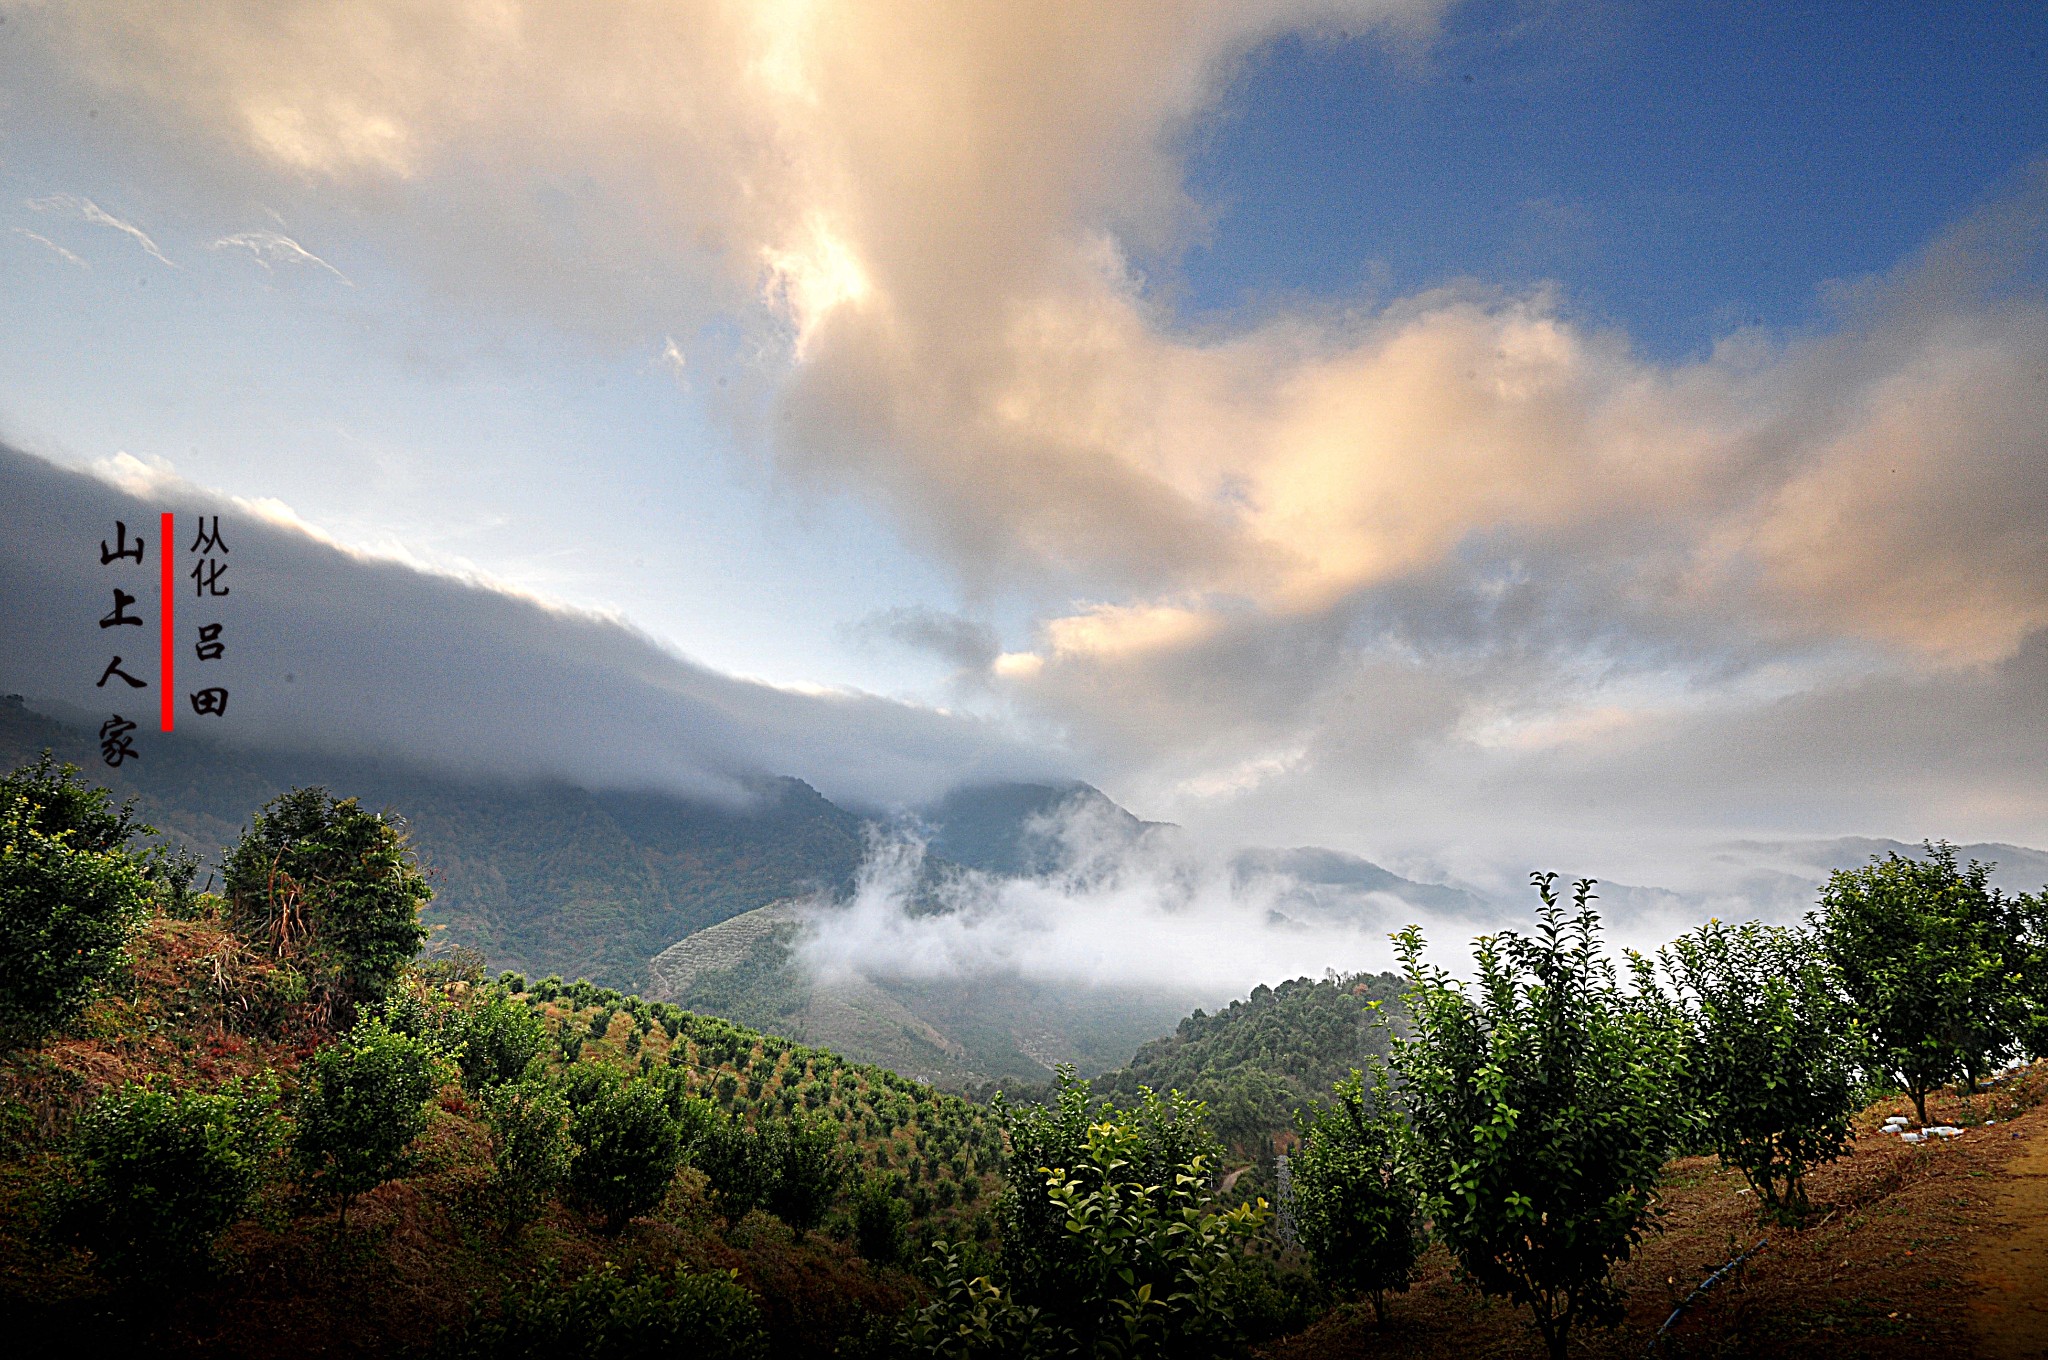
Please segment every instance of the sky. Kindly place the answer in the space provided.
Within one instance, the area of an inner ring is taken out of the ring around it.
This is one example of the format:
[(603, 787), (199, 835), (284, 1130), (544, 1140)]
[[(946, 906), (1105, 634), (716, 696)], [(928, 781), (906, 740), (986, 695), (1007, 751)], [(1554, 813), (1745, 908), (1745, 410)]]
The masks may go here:
[[(1337, 845), (1419, 876), (1485, 877), (1531, 861), (1647, 880), (1727, 836), (1860, 834), (2048, 844), (2048, 311), (2048, 15), (2037, 6), (1468, 4), (1423, 0), (1101, 6), (623, 3), (599, 13), (504, 0), (297, 0), (105, 6), (0, 0), (0, 442), (118, 490), (233, 508), (360, 590), (304, 626), (349, 631), (357, 650), (419, 646), (379, 623), (392, 602), (463, 586), (520, 606), (518, 637), (552, 658), (602, 624), (590, 699), (670, 730), (652, 747), (557, 726), (559, 707), (512, 691), (465, 745), (588, 779), (701, 783), (748, 760), (886, 805), (991, 772), (1065, 772), (1222, 842)], [(459, 666), (431, 647), (409, 661), (405, 719), (355, 713), (346, 732), (300, 703), (250, 717), (249, 735), (413, 741), (468, 705)], [(86, 493), (21, 469), (9, 481), (78, 507)], [(854, 709), (891, 735), (864, 747)]]

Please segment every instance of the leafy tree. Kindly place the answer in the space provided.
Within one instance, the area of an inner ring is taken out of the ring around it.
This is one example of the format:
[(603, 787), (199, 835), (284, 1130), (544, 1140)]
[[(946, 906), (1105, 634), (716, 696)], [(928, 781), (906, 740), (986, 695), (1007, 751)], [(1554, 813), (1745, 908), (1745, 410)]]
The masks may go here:
[(74, 1016), (99, 986), (120, 967), (128, 939), (147, 914), (152, 893), (146, 864), (128, 849), (127, 842), (141, 828), (130, 807), (110, 808), (107, 791), (78, 781), (75, 766), (53, 767), (48, 754), (0, 780), (0, 1051), (33, 1042)]
[(1371, 1064), (1372, 1086), (1358, 1070), (1334, 1086), (1331, 1106), (1301, 1113), (1301, 1143), (1289, 1162), (1293, 1185), (1292, 1210), (1297, 1236), (1323, 1282), (1333, 1289), (1359, 1291), (1371, 1298), (1377, 1320), (1386, 1322), (1385, 1292), (1406, 1292), (1422, 1247), (1420, 1194), (1407, 1123), (1394, 1105), (1388, 1075), (1382, 1064)]
[(853, 1193), (853, 1222), (855, 1243), (863, 1258), (880, 1265), (894, 1265), (902, 1259), (905, 1247), (905, 1229), (909, 1218), (907, 1206), (898, 1191), (896, 1177), (868, 1177), (862, 1179)]
[(423, 1040), (394, 1032), (380, 1022), (367, 1019), (313, 1055), (311, 1082), (299, 1106), (293, 1150), (296, 1171), (303, 1188), (338, 1199), (342, 1228), (354, 1196), (408, 1173), (413, 1165), (412, 1146), (429, 1124), (427, 1104), (441, 1087), (442, 1061)]
[(824, 1220), (844, 1180), (847, 1168), (838, 1148), (838, 1127), (820, 1118), (796, 1117), (773, 1124), (768, 1135), (769, 1153), (779, 1164), (766, 1198), (767, 1208), (794, 1230), (798, 1240)]
[(546, 1046), (549, 1038), (545, 1024), (531, 1009), (505, 995), (493, 995), (463, 1016), (456, 1029), (461, 1045), (458, 1060), (465, 1088), (473, 1093), (520, 1079)]
[(660, 1203), (681, 1162), (680, 1136), (659, 1088), (642, 1078), (611, 1083), (595, 1098), (574, 1109), (570, 1132), (575, 1145), (570, 1168), (570, 1185), (578, 1200), (601, 1216), (606, 1231), (616, 1233), (630, 1220)]
[(1988, 884), (1989, 866), (1973, 861), (1960, 868), (1952, 845), (1928, 842), (1924, 860), (1890, 854), (1859, 869), (1835, 871), (1824, 886), (1813, 921), (1822, 948), (1870, 1038), (1873, 1060), (1907, 1092), (1924, 1124), (1927, 1095), (1957, 1075), (1968, 1078), (1973, 1088), (2029, 1024), (2022, 983), (2026, 960), (2012, 953), (2010, 908)]
[(549, 1197), (568, 1179), (573, 1146), (569, 1131), (570, 1109), (562, 1093), (540, 1082), (528, 1080), (487, 1086), (482, 1096), (491, 1141), (492, 1165), (489, 1192), (496, 1214), (510, 1236), (536, 1218)]
[(451, 1351), (456, 1356), (492, 1360), (662, 1360), (685, 1355), (695, 1360), (761, 1360), (768, 1352), (758, 1301), (731, 1273), (695, 1273), (679, 1264), (672, 1273), (643, 1269), (630, 1271), (608, 1261), (566, 1285), (560, 1280), (557, 1263), (553, 1262), (529, 1285), (508, 1290), (496, 1312), (477, 1315)]
[(2005, 900), (2007, 923), (2004, 934), (2011, 944), (2023, 1017), (2018, 1038), (2021, 1051), (2029, 1058), (2048, 1057), (2048, 887), (2037, 894), (2021, 894)]
[(1792, 1221), (1806, 1212), (1805, 1174), (1809, 1168), (1837, 1158), (1847, 1149), (1859, 1075), (1860, 1043), (1856, 1027), (1812, 938), (1800, 931), (1750, 922), (1732, 929), (1716, 919), (1674, 942), (1659, 956), (1691, 1019), (1686, 1068), (1689, 1096), (1703, 1119), (1705, 1134), (1724, 1164), (1741, 1170), (1765, 1210)]
[(432, 895), (404, 832), (395, 820), (362, 810), (354, 799), (337, 800), (318, 787), (295, 789), (274, 799), (254, 816), (252, 827), (228, 853), (223, 865), (231, 922), (238, 931), (282, 958), (299, 959), (341, 1014), (382, 996), (427, 937), (418, 913)]
[(1555, 874), (1531, 875), (1542, 902), (1534, 935), (1507, 932), (1477, 940), (1477, 984), (1469, 989), (1441, 969), (1422, 964), (1423, 938), (1412, 925), (1395, 938), (1405, 977), (1412, 1036), (1394, 1038), (1393, 1066), (1401, 1079), (1419, 1149), (1426, 1208), (1440, 1237), (1481, 1289), (1527, 1307), (1552, 1356), (1563, 1357), (1571, 1330), (1582, 1321), (1611, 1326), (1623, 1316), (1622, 1293), (1609, 1276), (1648, 1230), (1663, 1161), (1684, 1139), (1691, 1120), (1682, 1092), (1684, 1026), (1656, 994), (1649, 962), (1633, 957), (1634, 993), (1620, 989), (1612, 962), (1600, 955), (1590, 879), (1577, 884), (1569, 919), (1554, 893)]
[(58, 1221), (62, 1231), (88, 1249), (103, 1272), (124, 1285), (165, 1286), (198, 1272), (208, 1265), (217, 1236), (246, 1211), (251, 1198), (270, 1169), (282, 1140), (275, 1081), (269, 1078), (254, 1082), (231, 1081), (216, 1094), (136, 1085), (102, 1095), (79, 1121), (70, 1157), (72, 1179), (65, 1189)]
[(974, 1325), (983, 1313), (1007, 1329), (1004, 1353), (1108, 1356), (1223, 1354), (1243, 1342), (1230, 1288), (1241, 1242), (1258, 1231), (1269, 1216), (1263, 1202), (1220, 1211), (1209, 1188), (1213, 1139), (1204, 1125), (1201, 1103), (1147, 1093), (1134, 1112), (1096, 1107), (1087, 1084), (1062, 1067), (1051, 1104), (1014, 1111), (999, 1105), (1019, 1170), (999, 1209), (1005, 1233), (1000, 1279), (970, 1277), (941, 1292), (973, 1315), (957, 1319), (929, 1313), (911, 1325), (911, 1341)]
[(752, 1210), (769, 1202), (776, 1195), (781, 1167), (779, 1149), (758, 1130), (714, 1107), (715, 1116), (692, 1148), (692, 1162), (706, 1173), (721, 1213), (735, 1225)]

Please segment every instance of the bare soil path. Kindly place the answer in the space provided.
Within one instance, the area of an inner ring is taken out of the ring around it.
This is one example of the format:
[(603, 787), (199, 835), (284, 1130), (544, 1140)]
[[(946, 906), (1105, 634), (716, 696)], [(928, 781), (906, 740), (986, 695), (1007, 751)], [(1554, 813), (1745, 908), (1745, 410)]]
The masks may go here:
[(1975, 1343), (1973, 1354), (1985, 1360), (2041, 1360), (2048, 1355), (2048, 1138), (2037, 1128), (2021, 1152), (2004, 1167), (2004, 1179), (1991, 1204), (1998, 1225), (1977, 1244), (1971, 1260), (1971, 1281), (1976, 1287), (1969, 1324)]

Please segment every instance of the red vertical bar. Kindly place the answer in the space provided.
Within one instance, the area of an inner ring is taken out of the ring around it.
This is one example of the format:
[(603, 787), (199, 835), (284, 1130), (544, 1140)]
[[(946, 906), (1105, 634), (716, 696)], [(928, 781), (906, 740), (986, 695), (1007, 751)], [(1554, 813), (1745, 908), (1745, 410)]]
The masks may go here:
[(174, 516), (172, 512), (161, 512), (160, 524), (160, 730), (167, 733), (173, 732), (175, 712), (173, 699), (174, 675)]

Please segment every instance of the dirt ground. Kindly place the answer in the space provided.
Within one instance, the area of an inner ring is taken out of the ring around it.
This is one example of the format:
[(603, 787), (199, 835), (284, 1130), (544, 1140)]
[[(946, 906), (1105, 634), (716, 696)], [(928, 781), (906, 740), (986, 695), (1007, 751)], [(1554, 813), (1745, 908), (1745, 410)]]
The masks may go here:
[[(1905, 1100), (1877, 1104), (1860, 1116), (1851, 1155), (1811, 1176), (1812, 1215), (1799, 1230), (1762, 1224), (1741, 1177), (1702, 1157), (1672, 1164), (1661, 1230), (1617, 1274), (1631, 1294), (1628, 1318), (1612, 1332), (1591, 1330), (1573, 1339), (1573, 1355), (1620, 1357), (1918, 1357), (2048, 1358), (2048, 1104), (2048, 1063), (1972, 1100), (1949, 1094), (1930, 1100), (1930, 1118), (1965, 1128), (1952, 1141), (1910, 1145), (1878, 1131), (1885, 1115), (1912, 1113)], [(1524, 1313), (1499, 1300), (1485, 1300), (1455, 1279), (1450, 1259), (1435, 1247), (1409, 1293), (1392, 1298), (1387, 1329), (1375, 1327), (1368, 1307), (1345, 1310), (1264, 1350), (1265, 1360), (1324, 1360), (1335, 1357), (1536, 1356), (1544, 1352)], [(1743, 1265), (1685, 1309), (1651, 1350), (1660, 1327), (1707, 1276), (1759, 1241), (1763, 1244)]]

